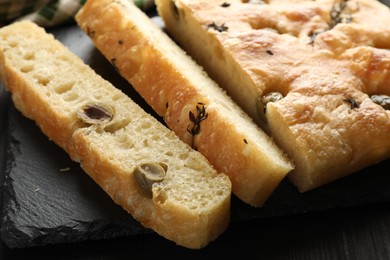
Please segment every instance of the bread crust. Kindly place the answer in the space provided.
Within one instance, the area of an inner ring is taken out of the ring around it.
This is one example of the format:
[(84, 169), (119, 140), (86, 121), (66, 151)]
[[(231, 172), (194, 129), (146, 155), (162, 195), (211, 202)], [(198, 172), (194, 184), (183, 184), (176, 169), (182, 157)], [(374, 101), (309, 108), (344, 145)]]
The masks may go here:
[[(389, 128), (389, 111), (371, 101), (370, 97), (375, 94), (389, 95), (389, 90), (384, 80), (388, 78), (389, 52), (379, 49), (388, 46), (390, 31), (386, 24), (390, 19), (390, 9), (376, 1), (348, 1), (345, 8), (333, 1), (294, 1), (272, 0), (260, 5), (240, 1), (156, 0), (157, 8), (171, 36), (206, 69), (209, 73), (276, 141), (293, 158), (296, 167), (288, 176), (301, 192), (313, 189), (390, 157)], [(257, 102), (269, 93), (278, 91), (284, 97), (279, 101), (260, 106)], [(341, 15), (331, 14), (332, 8), (342, 9)], [(379, 15), (373, 19), (373, 11)], [(338, 24), (333, 24), (339, 18)]]
[[(164, 120), (168, 126), (184, 141), (202, 153), (214, 166), (218, 171), (226, 173), (232, 181), (233, 193), (245, 202), (256, 207), (262, 206), (293, 166), (287, 157), (263, 131), (253, 123), (251, 119), (213, 82), (208, 78), (204, 71), (189, 58), (173, 41), (151, 22), (149, 18), (133, 5), (123, 1), (100, 0), (96, 1), (88, 1), (76, 16), (76, 20), (81, 28), (90, 36), (96, 46), (108, 60), (114, 61), (114, 65), (122, 76), (129, 81), (132, 85), (141, 95)], [(190, 112), (197, 116), (197, 107), (206, 111), (208, 117), (200, 123), (200, 131), (193, 135), (189, 131), (194, 125), (189, 116)]]
[[(175, 134), (142, 109), (124, 94), (102, 78), (43, 29), (30, 22), (18, 22), (0, 29), (0, 71), (7, 90), (11, 92), (15, 106), (26, 116), (34, 121), (49, 138), (69, 153), (73, 160), (78, 161), (89, 176), (119, 205), (128, 212), (145, 227), (150, 228), (164, 237), (182, 246), (195, 249), (204, 247), (227, 229), (230, 219), (231, 182), (226, 175), (218, 173), (208, 162), (205, 157), (178, 139)], [(166, 167), (164, 180), (153, 184), (150, 199), (138, 183), (134, 175), (135, 168), (142, 163), (156, 163), (163, 163)], [(102, 103), (111, 106), (113, 113), (111, 121), (101, 124), (86, 123), (78, 114), (83, 106), (90, 103), (95, 104)], [(72, 84), (65, 86), (63, 80)]]
[[(198, 249), (204, 247), (217, 238), (226, 230), (230, 223), (230, 198), (225, 198), (208, 211), (202, 210), (198, 210), (199, 214), (196, 214), (184, 206), (178, 204), (172, 200), (165, 200), (160, 198), (158, 194), (154, 194), (152, 200), (144, 196), (134, 178), (128, 175), (131, 169), (109, 161), (113, 160), (101, 151), (104, 149), (95, 148), (90, 135), (94, 135), (94, 133), (85, 134), (85, 131), (76, 131), (73, 137), (82, 167), (90, 176), (111, 197), (116, 204), (120, 205), (130, 214), (144, 226), (153, 230), (168, 239), (173, 241), (177, 244), (193, 249)], [(221, 183), (227, 182), (225, 178), (221, 175), (219, 179)], [(95, 140), (102, 137), (95, 136)], [(230, 189), (227, 185), (225, 188)], [(224, 193), (227, 191), (220, 191)]]
[[(41, 89), (31, 88), (31, 83), (22, 77), (20, 71), (8, 63), (6, 56), (7, 48), (0, 44), (0, 72), (1, 79), (7, 91), (12, 93), (11, 97), (14, 105), (24, 116), (32, 120), (34, 120), (43, 133), (47, 136), (55, 143), (67, 152), (73, 160), (78, 160), (77, 154), (74, 150), (70, 138), (75, 130), (82, 126), (80, 122), (71, 118), (62, 111), (53, 110), (49, 99)], [(25, 27), (32, 30), (26, 30), (27, 37), (34, 37), (35, 27), (28, 24)], [(51, 34), (46, 37), (50, 41), (55, 40)], [(9, 30), (8, 27), (4, 27), (3, 31)]]

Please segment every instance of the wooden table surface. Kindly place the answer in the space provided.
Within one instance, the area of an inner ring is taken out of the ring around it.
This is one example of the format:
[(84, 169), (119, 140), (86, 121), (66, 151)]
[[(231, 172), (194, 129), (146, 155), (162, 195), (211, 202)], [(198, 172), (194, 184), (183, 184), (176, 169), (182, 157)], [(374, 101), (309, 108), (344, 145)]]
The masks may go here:
[[(304, 214), (232, 223), (226, 232), (204, 249), (192, 250), (181, 247), (156, 234), (149, 234), (109, 239), (36, 247), (13, 249), (8, 248), (4, 243), (0, 243), (0, 259), (137, 259), (184, 258), (188, 259), (197, 258), (218, 258), (226, 256), (235, 257), (253, 257), (257, 259), (354, 259), (390, 259), (390, 202), (349, 208), (334, 209), (318, 212), (312, 212)], [(0, 157), (0, 161), (4, 160), (5, 135), (4, 131), (7, 106), (11, 105), (8, 93), (0, 88)], [(65, 27), (57, 31), (56, 36), (61, 39), (68, 37), (69, 30)], [(1, 164), (0, 173), (0, 179), (3, 178), (4, 164)], [(2, 200), (2, 189), (0, 189), (0, 203)], [(77, 40), (73, 44), (77, 45)]]

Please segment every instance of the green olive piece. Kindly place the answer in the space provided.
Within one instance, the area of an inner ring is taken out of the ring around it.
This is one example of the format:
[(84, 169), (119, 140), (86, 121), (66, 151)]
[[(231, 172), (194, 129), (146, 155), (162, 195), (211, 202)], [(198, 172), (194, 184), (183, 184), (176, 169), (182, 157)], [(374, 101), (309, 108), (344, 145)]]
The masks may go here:
[(265, 122), (266, 120), (265, 114), (266, 112), (266, 105), (270, 102), (275, 102), (280, 101), (283, 97), (283, 95), (279, 92), (271, 92), (259, 97), (257, 101), (257, 112), (261, 119)]
[(390, 96), (386, 95), (373, 95), (370, 97), (373, 102), (381, 106), (386, 110), (390, 110)]
[(283, 97), (283, 95), (279, 92), (270, 92), (268, 93), (262, 97), (262, 101), (264, 104), (265, 105), (270, 102), (276, 102), (282, 99)]
[(134, 178), (135, 176), (137, 182), (142, 189), (148, 197), (152, 198), (152, 187), (154, 183), (163, 181), (164, 180), (167, 169), (166, 165), (161, 163), (149, 162), (150, 163), (145, 163), (138, 166), (136, 168), (134, 172)]
[(82, 108), (77, 111), (77, 115), (80, 120), (87, 124), (93, 125), (102, 124), (109, 122), (112, 119), (114, 112), (112, 107), (102, 103), (91, 103), (84, 105)]

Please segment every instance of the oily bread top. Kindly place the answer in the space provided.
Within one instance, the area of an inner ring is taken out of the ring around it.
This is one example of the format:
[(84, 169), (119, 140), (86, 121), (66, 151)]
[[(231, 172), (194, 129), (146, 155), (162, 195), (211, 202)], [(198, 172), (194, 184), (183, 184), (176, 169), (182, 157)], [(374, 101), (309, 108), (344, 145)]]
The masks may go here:
[[(355, 0), (341, 1), (326, 0), (316, 1), (296, 0), (292, 1), (280, 0), (261, 1), (257, 3), (246, 2), (235, 0), (229, 1), (215, 0), (211, 1), (193, 0), (156, 0), (157, 7), (172, 37), (201, 64), (234, 99), (260, 124), (263, 119), (263, 114), (258, 107), (257, 96), (273, 91), (276, 87), (283, 95), (288, 92), (290, 82), (300, 75), (295, 72), (289, 73), (290, 69), (305, 63), (307, 58), (319, 51), (327, 52), (329, 58), (336, 58), (349, 48), (360, 46), (371, 46), (379, 48), (389, 48), (390, 42), (390, 30), (387, 24), (390, 19), (390, 12), (388, 7), (375, 0)], [(331, 12), (332, 8), (340, 9), (343, 2), (347, 4), (333, 20), (340, 19), (339, 23), (332, 25)], [(188, 32), (183, 34), (175, 33), (174, 30), (183, 30), (187, 28)], [(245, 86), (245, 91), (240, 87), (240, 83)], [(244, 72), (234, 74), (238, 69)], [(209, 59), (213, 54), (216, 59)], [(191, 26), (196, 23), (199, 27)], [(271, 55), (276, 52), (280, 55)], [(225, 63), (225, 66), (218, 66)]]
[[(385, 21), (390, 21), (390, 12), (387, 7), (376, 1), (266, 1), (260, 4), (237, 1), (157, 0), (157, 7), (170, 35), (204, 67), (250, 115), (272, 135), (277, 142), (294, 160), (296, 168), (288, 175), (301, 192), (315, 188), (390, 157), (389, 128), (389, 110), (372, 101), (378, 95), (389, 96), (390, 90), (386, 83), (389, 77), (390, 52), (379, 48), (388, 45), (389, 30)], [(267, 102), (263, 99), (273, 92), (278, 92), (283, 99)], [(332, 16), (339, 19), (337, 24), (332, 24)], [(378, 13), (378, 21), (371, 13)], [(339, 10), (337, 17), (333, 12)]]

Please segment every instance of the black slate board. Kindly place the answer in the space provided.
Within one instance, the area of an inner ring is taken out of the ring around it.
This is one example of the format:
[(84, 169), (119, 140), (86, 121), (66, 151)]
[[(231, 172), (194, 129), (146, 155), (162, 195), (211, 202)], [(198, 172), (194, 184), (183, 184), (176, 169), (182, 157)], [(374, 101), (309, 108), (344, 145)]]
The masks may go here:
[[(61, 243), (76, 242), (91, 239), (104, 239), (148, 233), (153, 231), (144, 228), (110, 199), (81, 169), (78, 165), (70, 160), (67, 154), (44, 136), (31, 120), (24, 118), (13, 106), (8, 97), (4, 98), (8, 113), (0, 112), (0, 119), (6, 127), (6, 140), (4, 164), (3, 211), (1, 235), (4, 242), (11, 248), (27, 247)], [(232, 201), (232, 221), (236, 222), (281, 216), (301, 214), (308, 212), (326, 210), (331, 208), (348, 207), (390, 201), (390, 160), (389, 160), (315, 190), (301, 194), (286, 180), (281, 183), (263, 208), (254, 208), (245, 204), (233, 196)], [(54, 35), (100, 74), (135, 100), (148, 112), (157, 117), (128, 83), (118, 76), (112, 67), (94, 47), (87, 37), (74, 25), (53, 29)], [(2, 96), (7, 95), (1, 92)]]

